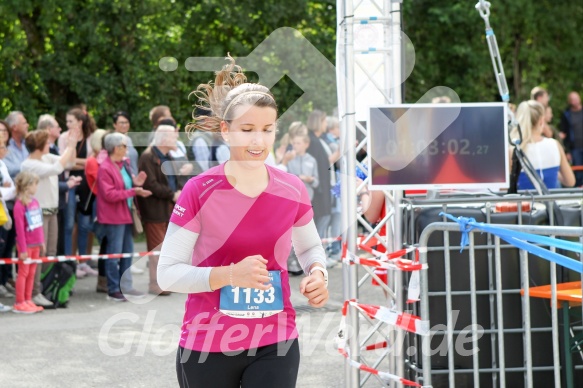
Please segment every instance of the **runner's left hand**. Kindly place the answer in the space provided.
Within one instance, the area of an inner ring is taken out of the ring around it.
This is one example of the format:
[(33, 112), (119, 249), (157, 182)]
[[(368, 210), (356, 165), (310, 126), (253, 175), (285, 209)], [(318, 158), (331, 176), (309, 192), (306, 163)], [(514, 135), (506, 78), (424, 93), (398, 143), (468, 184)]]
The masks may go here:
[(301, 281), (300, 286), (300, 292), (308, 299), (308, 303), (313, 307), (321, 308), (325, 305), (329, 297), (328, 288), (327, 290), (323, 275), (320, 271), (315, 271), (313, 274), (306, 277)]

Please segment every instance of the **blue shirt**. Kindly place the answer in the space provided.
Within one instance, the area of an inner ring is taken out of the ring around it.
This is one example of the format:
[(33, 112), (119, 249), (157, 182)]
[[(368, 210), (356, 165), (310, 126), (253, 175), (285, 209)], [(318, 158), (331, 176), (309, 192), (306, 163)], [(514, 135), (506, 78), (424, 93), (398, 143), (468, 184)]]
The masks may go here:
[(3, 160), (7, 167), (9, 174), (13, 179), (20, 173), (21, 169), (21, 165), (24, 160), (28, 158), (29, 153), (24, 144), (24, 139), (19, 147), (13, 137), (8, 142), (8, 153)]

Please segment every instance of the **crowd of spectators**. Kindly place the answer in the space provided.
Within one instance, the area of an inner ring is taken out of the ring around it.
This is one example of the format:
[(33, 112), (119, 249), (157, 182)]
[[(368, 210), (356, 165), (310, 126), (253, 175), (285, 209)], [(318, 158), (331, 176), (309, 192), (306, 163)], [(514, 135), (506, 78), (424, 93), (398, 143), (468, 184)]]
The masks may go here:
[[(188, 179), (229, 159), (229, 148), (220, 135), (198, 132), (185, 143), (180, 140), (179, 128), (168, 106), (156, 106), (150, 111), (151, 133), (147, 134), (147, 146), (138, 151), (132, 139), (143, 138), (130, 135), (131, 121), (129, 113), (118, 111), (112, 117), (112, 130), (97, 129), (95, 122), (84, 105), (70, 109), (66, 115), (67, 131), (63, 132), (54, 116), (45, 113), (39, 117), (35, 129), (30, 132), (28, 120), (21, 111), (12, 111), (0, 124), (0, 195), (8, 220), (0, 229), (0, 258), (18, 257), (15, 248), (17, 226), (13, 227), (16, 193), (15, 180), (22, 171), (38, 176), (38, 190), (35, 197), (42, 211), (44, 242), (40, 249), (40, 256), (91, 254), (95, 239), (102, 254), (128, 254), (120, 259), (107, 259), (77, 264), (74, 272), (76, 277), (97, 276), (96, 291), (106, 293), (109, 300), (125, 302), (126, 296), (141, 297), (144, 293), (133, 288), (132, 275), (141, 271), (132, 267), (133, 237), (143, 227), (148, 251), (157, 250), (163, 241), (173, 207)], [(266, 161), (297, 176), (304, 182), (312, 202), (316, 226), (321, 237), (335, 239), (340, 235), (341, 212), (340, 203), (331, 190), (339, 179), (340, 139), (338, 119), (315, 109), (305, 123), (295, 122), (285, 129), (273, 153)], [(556, 140), (565, 159), (574, 166), (583, 166), (583, 112), (580, 95), (576, 92), (568, 93), (568, 107), (561, 113), (558, 128), (553, 125), (553, 112), (549, 105), (549, 93), (541, 87), (533, 89), (530, 102), (521, 104), (517, 113), (524, 126), (540, 132), (542, 137)], [(12, 265), (0, 265), (0, 298), (14, 297), (17, 273)], [(43, 296), (41, 282), (43, 267), (39, 265), (34, 277), (31, 299), (36, 306), (51, 307), (53, 303)], [(149, 293), (157, 295), (170, 295), (157, 284), (157, 257), (148, 257)], [(328, 266), (337, 265), (340, 253), (340, 241), (327, 244)], [(576, 182), (559, 179), (563, 184), (583, 185), (583, 172), (576, 172)], [(9, 311), (9, 307), (0, 303), (0, 311)]]

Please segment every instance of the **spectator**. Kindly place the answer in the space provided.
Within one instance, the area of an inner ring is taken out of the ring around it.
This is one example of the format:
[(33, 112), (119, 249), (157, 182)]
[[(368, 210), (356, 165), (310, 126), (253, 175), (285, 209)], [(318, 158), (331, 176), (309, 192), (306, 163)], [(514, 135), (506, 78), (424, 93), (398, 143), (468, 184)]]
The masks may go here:
[(556, 127), (552, 125), (553, 115), (552, 106), (545, 106), (545, 123), (543, 129), (543, 136), (557, 140), (561, 145), (563, 148), (564, 146), (563, 141), (560, 135), (559, 131)]
[[(3, 161), (6, 166), (12, 181), (20, 171), (20, 167), (22, 163), (28, 156), (28, 152), (24, 144), (24, 139), (28, 131), (29, 124), (21, 111), (13, 111), (5, 118), (8, 125), (8, 139), (7, 151), (4, 155)], [(4, 250), (1, 257), (14, 257), (15, 235), (15, 228), (11, 228), (6, 234)], [(15, 293), (15, 283), (11, 274), (12, 270), (10, 266), (10, 269), (4, 269), (10, 273), (4, 275), (9, 277), (5, 285), (10, 292)], [(13, 208), (15, 203), (14, 199), (6, 199), (6, 204), (10, 218), (14, 220)]]
[[(61, 153), (64, 152), (65, 146), (68, 142), (69, 134), (81, 132), (82, 136), (76, 146), (76, 151), (77, 155), (75, 164), (70, 172), (70, 176), (81, 177), (81, 183), (77, 186), (69, 189), (65, 222), (65, 255), (71, 255), (75, 254), (73, 243), (73, 234), (75, 223), (77, 221), (77, 247), (80, 254), (87, 254), (88, 236), (91, 230), (91, 207), (89, 194), (90, 190), (85, 178), (85, 166), (87, 157), (93, 153), (90, 143), (92, 133), (94, 132), (95, 128), (89, 115), (79, 108), (74, 108), (67, 112), (66, 119), (68, 131), (61, 135), (58, 142), (58, 147)], [(81, 277), (85, 274), (82, 269), (78, 268), (77, 275)]]
[(138, 153), (134, 146), (132, 141), (128, 134), (130, 130), (131, 121), (129, 114), (123, 111), (117, 111), (113, 116), (113, 122), (114, 132), (122, 133), (128, 137), (128, 151), (127, 155), (130, 160), (130, 165), (132, 170), (132, 174), (137, 174), (138, 168)]
[[(520, 126), (513, 129), (511, 134), (511, 138), (518, 138), (518, 129), (522, 131), (522, 140), (521, 147), (533, 166), (544, 182), (547, 188), (551, 189), (560, 187), (559, 182), (564, 186), (570, 187), (574, 185), (575, 181), (574, 175), (568, 163), (563, 149), (556, 140), (543, 137), (542, 132), (544, 124), (544, 107), (539, 103), (533, 100), (523, 102), (518, 106), (517, 113), (517, 120)], [(534, 186), (523, 170), (518, 177), (518, 188), (522, 190), (535, 188)]]
[(318, 167), (315, 158), (306, 152), (310, 144), (310, 139), (308, 135), (297, 135), (291, 139), (291, 143), (296, 156), (288, 162), (287, 166), (288, 172), (299, 177), (306, 187), (311, 202), (314, 195), (314, 190), (319, 186), (318, 171)]
[[(64, 247), (65, 225), (66, 199), (69, 189), (78, 186), (83, 178), (74, 176), (66, 176), (67, 172), (63, 171), (58, 177), (59, 197), (57, 217), (58, 233), (56, 255), (65, 255)], [(56, 156), (60, 156), (59, 148), (56, 143), (60, 137), (61, 131), (61, 127), (53, 116), (49, 114), (44, 114), (39, 117), (37, 129), (43, 129), (48, 131), (49, 153)]]
[[(176, 122), (172, 116), (171, 112), (169, 107), (165, 105), (159, 105), (152, 108), (149, 113), (149, 117), (151, 124), (151, 131), (148, 137), (148, 147), (152, 143), (155, 131), (159, 125), (171, 125), (176, 128)], [(164, 122), (161, 121), (164, 120)]]
[[(104, 147), (108, 155), (99, 167), (98, 174), (97, 216), (98, 222), (104, 226), (107, 239), (107, 254), (114, 254), (124, 253), (133, 255), (133, 237), (131, 208), (134, 196), (150, 196), (151, 192), (141, 187), (146, 178), (146, 173), (140, 172), (133, 180), (130, 174), (128, 163), (124, 160), (127, 148), (127, 137), (118, 133), (111, 133), (104, 138)], [(118, 259), (107, 259), (106, 264), (106, 271), (108, 290), (108, 299), (115, 301), (126, 301), (124, 294), (139, 297), (144, 295), (133, 288), (130, 268), (132, 261), (132, 256)]]
[(198, 130), (189, 132), (190, 143), (190, 149), (192, 152), (190, 156), (190, 160), (195, 161), (199, 168), (201, 173), (207, 171), (210, 167), (210, 151), (213, 141), (213, 137), (212, 133), (200, 130)]
[[(385, 194), (381, 191), (375, 191), (369, 192), (365, 186), (358, 194), (363, 215), (370, 224), (373, 229), (386, 217)], [(372, 236), (365, 245), (379, 252), (386, 253), (386, 246), (376, 236)], [(379, 279), (387, 283), (388, 269), (378, 268), (373, 271)], [(387, 224), (385, 223), (377, 233), (382, 238), (387, 239)], [(379, 286), (378, 280), (372, 278), (372, 285)], [(357, 185), (360, 185), (361, 181), (357, 177)], [(388, 297), (387, 292), (383, 289), (385, 296)]]
[[(162, 126), (168, 126), (173, 128), (177, 135), (176, 138), (176, 146), (169, 151), (169, 155), (173, 158), (173, 163), (177, 168), (180, 175), (188, 176), (193, 174), (193, 171), (196, 175), (202, 171), (199, 170), (195, 171), (193, 163), (190, 163), (187, 157), (187, 151), (186, 147), (182, 141), (178, 140), (179, 135), (179, 130), (176, 124), (176, 121), (171, 117), (167, 117), (160, 120), (158, 126), (156, 127), (156, 131)], [(154, 132), (150, 141), (150, 145), (152, 145), (154, 141), (154, 134), (157, 132)]]
[(14, 200), (16, 193), (14, 184), (12, 179), (9, 174), (6, 166), (3, 160), (8, 152), (6, 142), (3, 138), (0, 138), (0, 195), (3, 201), (7, 201)]
[[(107, 152), (103, 147), (103, 143), (104, 137), (110, 132), (102, 129), (97, 129), (93, 134), (91, 141), (91, 146), (94, 152), (92, 156), (87, 159), (85, 171), (87, 182), (95, 198), (98, 194), (97, 179), (99, 167), (105, 158), (107, 158)], [(95, 201), (92, 217), (94, 221), (93, 226), (93, 231), (99, 242), (100, 246), (99, 255), (106, 254), (107, 250), (107, 240), (103, 226), (96, 220), (97, 214), (97, 201)], [(101, 293), (108, 293), (105, 265), (106, 259), (98, 259), (98, 279), (96, 287), (96, 292)]]
[[(289, 132), (284, 134), (281, 138), (277, 147), (274, 151), (276, 163), (282, 163), (287, 155), (293, 154), (293, 147), (291, 144), (291, 140)], [(292, 159), (296, 156), (294, 154), (288, 161)]]
[(531, 90), (531, 94), (530, 99), (538, 102), (544, 106), (545, 108), (548, 106), (550, 98), (548, 91), (542, 87), (538, 86), (537, 86)]
[(169, 107), (164, 105), (159, 105), (152, 108), (149, 113), (149, 118), (151, 122), (152, 126), (152, 128), (155, 132), (155, 130), (159, 124), (159, 121), (165, 118), (171, 118), (172, 116), (171, 111)]
[(329, 158), (332, 153), (329, 147), (319, 138), (325, 133), (327, 126), (326, 116), (324, 112), (315, 109), (309, 116), (307, 123), (307, 127), (309, 130), (310, 144), (307, 152), (315, 158), (318, 166), (319, 186), (315, 192), (312, 202), (314, 210), (314, 219), (319, 234), (321, 238), (327, 237), (331, 219), (332, 201), (330, 171), (330, 162)]
[(29, 125), (23, 113), (19, 111), (13, 111), (6, 117), (6, 121), (8, 124), (11, 138), (8, 142), (8, 154), (4, 160), (9, 172), (10, 176), (14, 179), (16, 175), (20, 172), (20, 165), (28, 156), (28, 152), (24, 144), (24, 139), (28, 132)]
[(210, 154), (209, 165), (211, 168), (223, 163), (230, 159), (230, 148), (220, 134), (215, 133), (212, 138), (213, 140), (210, 149)]
[[(26, 147), (29, 152), (29, 156), (22, 164), (22, 171), (28, 171), (39, 177), (37, 200), (41, 208), (42, 215), (44, 242), (46, 248), (45, 254), (49, 256), (56, 256), (58, 237), (58, 222), (57, 218), (59, 194), (58, 181), (58, 175), (62, 173), (65, 168), (71, 168), (75, 162), (76, 153), (75, 149), (80, 133), (73, 133), (68, 138), (68, 142), (61, 156), (56, 156), (49, 153), (48, 130), (35, 130), (27, 135), (25, 142)], [(33, 291), (33, 301), (38, 305), (45, 307), (53, 306), (51, 302), (41, 294), (41, 278), (42, 266), (39, 266), (35, 276)]]
[(30, 314), (40, 312), (44, 310), (42, 306), (38, 306), (33, 303), (32, 298), (33, 286), (37, 263), (25, 264), (25, 260), (29, 258), (33, 259), (44, 255), (44, 239), (43, 230), (42, 211), (38, 202), (34, 197), (36, 193), (39, 180), (38, 176), (30, 172), (22, 171), (15, 179), (17, 194), (17, 199), (14, 206), (14, 223), (16, 231), (16, 236), (18, 255), (18, 275), (16, 285), (16, 301), (13, 307), (12, 311), (16, 313)]
[(3, 120), (0, 120), (0, 139), (4, 141), (5, 144), (7, 144), (10, 138), (9, 126), (7, 122)]
[[(338, 182), (340, 175), (339, 157), (341, 152), (340, 147), (340, 131), (338, 118), (331, 116), (327, 117), (327, 131), (324, 139), (332, 151), (332, 155), (334, 163), (332, 172)], [(342, 225), (341, 224), (341, 199), (334, 196), (332, 198), (331, 231), (331, 235), (334, 239), (340, 237)], [(341, 242), (337, 240), (328, 245), (328, 250), (330, 255), (337, 262), (339, 262), (341, 250)]]
[(286, 134), (284, 134), (280, 141), (278, 148), (275, 151), (275, 158), (276, 164), (286, 166), (289, 161), (295, 157), (295, 154), (293, 150), (293, 146), (291, 144), (291, 139), (297, 135), (308, 135), (308, 130), (306, 126), (300, 121), (296, 121), (291, 123)]
[[(166, 125), (159, 125), (156, 131), (152, 145), (146, 149), (140, 157), (139, 164), (140, 170), (145, 172), (147, 177), (144, 183), (144, 189), (151, 191), (152, 195), (148, 197), (138, 197), (137, 200), (146, 236), (148, 252), (159, 249), (164, 239), (174, 204), (180, 195), (182, 188), (187, 180), (176, 171), (170, 151), (176, 148), (177, 134), (172, 126)], [(170, 295), (170, 292), (162, 290), (158, 285), (157, 276), (158, 256), (150, 256), (148, 262), (150, 279), (148, 293), (156, 295)]]
[[(562, 114), (560, 125), (561, 137), (563, 138), (565, 147), (567, 151), (567, 156), (571, 161), (574, 166), (583, 166), (583, 109), (579, 93), (574, 91), (568, 94), (568, 107)], [(579, 186), (583, 185), (583, 174), (582, 170), (577, 172), (576, 186)]]
[[(15, 186), (2, 159), (5, 157), (7, 152), (6, 141), (4, 137), (0, 137), (0, 189), (1, 199), (5, 206), (6, 201), (13, 201), (16, 195)], [(13, 297), (14, 288), (12, 284), (8, 283), (9, 279), (13, 281), (12, 270), (12, 265), (0, 265), (0, 297)], [(11, 220), (1, 227), (0, 228), (0, 254), (4, 254), (8, 232), (7, 228), (11, 225)], [(1, 256), (4, 257), (12, 257), (11, 253), (10, 256)], [(2, 122), (0, 122), (0, 126), (3, 126)], [(0, 305), (0, 311), (3, 309)], [(5, 210), (7, 212), (6, 207)]]

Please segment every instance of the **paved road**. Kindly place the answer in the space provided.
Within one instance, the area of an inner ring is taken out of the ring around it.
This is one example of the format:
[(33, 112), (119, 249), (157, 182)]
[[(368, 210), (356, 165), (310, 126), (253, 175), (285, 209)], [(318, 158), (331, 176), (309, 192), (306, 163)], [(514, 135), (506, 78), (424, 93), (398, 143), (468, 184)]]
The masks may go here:
[[(0, 387), (177, 387), (175, 372), (175, 357), (180, 325), (184, 309), (185, 295), (175, 294), (168, 297), (147, 298), (142, 304), (107, 302), (104, 295), (95, 293), (96, 278), (78, 279), (73, 296), (67, 309), (49, 310), (42, 313), (28, 316), (6, 313), (0, 315)], [(330, 271), (331, 302), (322, 310), (309, 308), (304, 297), (298, 292), (300, 277), (292, 278), (292, 301), (297, 308), (298, 314), (297, 318), (302, 356), (297, 387), (339, 387), (344, 385), (344, 360), (336, 351), (334, 340), (338, 327), (342, 297), (342, 271), (339, 265)], [(148, 277), (145, 273), (134, 275), (134, 283), (138, 289), (146, 290)], [(13, 303), (12, 299), (2, 298), (1, 302), (5, 304)], [(136, 265), (143, 268), (146, 260), (138, 260)], [(366, 386), (380, 386), (379, 382), (372, 382)], [(138, 243), (135, 250), (145, 250)], [(376, 289), (374, 294), (382, 294)]]

